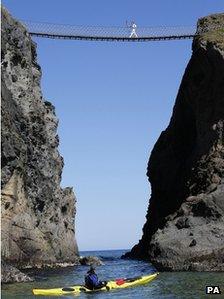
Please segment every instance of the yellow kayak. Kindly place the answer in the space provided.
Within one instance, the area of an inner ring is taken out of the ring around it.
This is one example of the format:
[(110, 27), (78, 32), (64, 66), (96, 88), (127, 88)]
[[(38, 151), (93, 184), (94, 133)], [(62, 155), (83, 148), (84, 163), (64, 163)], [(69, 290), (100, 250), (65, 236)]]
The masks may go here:
[(137, 286), (146, 284), (147, 283), (151, 281), (155, 278), (156, 278), (159, 273), (155, 273), (150, 275), (139, 277), (123, 279), (117, 279), (113, 281), (108, 281), (106, 285), (106, 286), (103, 287), (99, 289), (91, 290), (87, 288), (84, 286), (80, 285), (69, 287), (62, 288), (46, 289), (33, 289), (33, 294), (36, 295), (58, 295), (75, 294), (83, 292), (88, 292), (105, 291), (109, 291), (113, 289), (120, 289)]

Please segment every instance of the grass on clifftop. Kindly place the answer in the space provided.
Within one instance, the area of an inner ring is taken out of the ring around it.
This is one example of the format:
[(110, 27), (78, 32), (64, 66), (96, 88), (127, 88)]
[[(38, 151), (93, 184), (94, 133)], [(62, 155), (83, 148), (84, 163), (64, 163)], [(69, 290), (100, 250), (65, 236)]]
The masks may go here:
[(224, 50), (224, 28), (222, 29), (218, 29), (206, 32), (200, 35), (199, 36), (198, 38), (200, 42), (206, 41), (207, 42), (214, 44), (219, 48), (223, 50)]

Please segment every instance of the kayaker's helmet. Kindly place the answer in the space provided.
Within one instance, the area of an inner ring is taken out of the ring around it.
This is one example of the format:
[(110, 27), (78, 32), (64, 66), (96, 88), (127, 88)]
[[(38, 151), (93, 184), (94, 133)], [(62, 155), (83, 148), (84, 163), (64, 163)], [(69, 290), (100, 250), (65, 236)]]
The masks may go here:
[(92, 273), (95, 272), (95, 267), (91, 266), (88, 272), (88, 273)]

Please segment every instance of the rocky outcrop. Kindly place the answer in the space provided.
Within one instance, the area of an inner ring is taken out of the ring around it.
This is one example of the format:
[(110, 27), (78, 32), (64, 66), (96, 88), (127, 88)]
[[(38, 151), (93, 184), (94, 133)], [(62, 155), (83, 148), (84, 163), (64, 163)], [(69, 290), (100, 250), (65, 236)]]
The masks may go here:
[(1, 283), (5, 283), (3, 284), (14, 282), (27, 282), (34, 281), (34, 279), (23, 273), (16, 268), (8, 264), (3, 261), (1, 264)]
[(60, 184), (63, 165), (63, 160), (58, 151), (59, 139), (57, 133), (58, 120), (55, 114), (55, 109), (51, 103), (43, 99), (40, 87), (41, 70), (36, 59), (36, 47), (25, 28), (10, 16), (4, 8), (2, 14), (2, 206), (2, 259), (17, 267), (52, 265), (59, 263), (76, 263), (78, 251), (75, 239), (74, 221), (75, 213), (75, 198), (72, 188), (61, 189)]
[(193, 40), (193, 53), (184, 75), (177, 97), (169, 126), (160, 136), (153, 149), (149, 160), (147, 174), (152, 188), (152, 192), (142, 238), (136, 246), (125, 256), (150, 260), (159, 270), (176, 270), (215, 271), (224, 270), (224, 29), (224, 14), (217, 14), (199, 20), (198, 25), (199, 32), (205, 32)]
[(93, 256), (86, 256), (84, 257), (80, 257), (79, 261), (81, 265), (86, 265), (90, 266), (93, 265), (97, 266), (104, 265), (104, 264), (101, 260), (100, 258)]

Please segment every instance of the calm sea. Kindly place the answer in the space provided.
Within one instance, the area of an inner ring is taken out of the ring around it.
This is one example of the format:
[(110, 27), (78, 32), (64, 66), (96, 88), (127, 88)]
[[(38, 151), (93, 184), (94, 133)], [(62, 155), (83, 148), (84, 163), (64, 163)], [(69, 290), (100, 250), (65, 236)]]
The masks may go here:
[[(34, 298), (65, 298), (67, 299), (77, 297), (81, 299), (86, 298), (90, 299), (123, 298), (131, 299), (133, 298), (174, 299), (178, 298), (182, 299), (215, 298), (219, 299), (224, 298), (224, 273), (206, 273), (182, 272), (162, 273), (153, 281), (147, 285), (120, 290), (113, 290), (109, 292), (89, 293), (91, 294), (82, 293), (77, 296), (72, 295), (56, 297), (36, 296), (32, 295), (32, 288), (51, 288), (69, 286), (83, 284), (84, 276), (89, 267), (87, 266), (76, 266), (78, 267), (53, 270), (43, 270), (36, 272), (28, 272), (35, 277), (36, 281), (31, 283), (10, 284), (2, 286), (2, 298), (15, 298), (19, 299)], [(80, 255), (84, 256), (91, 255), (100, 257), (104, 261), (105, 265), (97, 267), (97, 271), (98, 275), (101, 280), (110, 280), (116, 278), (141, 276), (156, 272), (152, 265), (146, 262), (120, 259), (125, 250), (112, 250), (110, 251), (101, 251), (81, 252)], [(221, 287), (223, 295), (214, 295), (210, 296), (205, 294), (205, 287), (208, 285), (217, 285)]]

